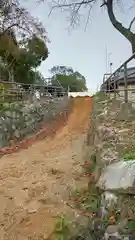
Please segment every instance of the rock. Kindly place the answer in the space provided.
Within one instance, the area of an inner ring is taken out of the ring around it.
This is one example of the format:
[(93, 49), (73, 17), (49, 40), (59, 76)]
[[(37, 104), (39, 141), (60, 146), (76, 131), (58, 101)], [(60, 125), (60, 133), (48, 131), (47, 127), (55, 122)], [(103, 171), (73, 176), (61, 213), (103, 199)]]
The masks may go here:
[(27, 205), (23, 208), (28, 211), (29, 214), (32, 214), (37, 212), (40, 207), (40, 205), (41, 205), (38, 201), (34, 200), (32, 201)]
[(18, 138), (20, 137), (20, 133), (19, 130), (15, 130), (14, 135), (17, 139)]
[(135, 188), (134, 184), (135, 180), (135, 160), (124, 161), (123, 159), (123, 161), (119, 161), (116, 163), (114, 163), (106, 167), (102, 173), (99, 179), (98, 184), (99, 187), (105, 190), (120, 190), (118, 191), (129, 193), (129, 191), (130, 189), (130, 192), (135, 193)]
[(108, 100), (103, 100), (105, 101), (101, 101), (100, 104), (107, 104), (108, 102)]
[(8, 132), (8, 129), (5, 125), (4, 130), (4, 132)]
[(33, 133), (38, 130), (42, 121), (47, 122), (49, 121), (56, 116), (59, 112), (63, 111), (63, 109), (67, 108), (68, 102), (68, 98), (64, 97), (61, 101), (57, 100), (54, 100), (46, 102), (41, 103), (36, 101), (30, 104), (28, 103), (23, 104), (19, 102), (17, 103), (4, 103), (3, 106), (3, 111), (1, 112), (0, 121), (0, 147), (6, 146), (8, 145), (10, 140), (14, 140), (16, 138), (24, 137), (28, 135)]
[(118, 198), (117, 197), (116, 195), (108, 191), (105, 191), (101, 196), (101, 205), (107, 207), (112, 206), (112, 204), (116, 203)]
[(120, 134), (128, 134), (129, 130), (128, 128), (124, 128), (126, 129), (121, 129), (117, 132)]
[(12, 124), (12, 129), (15, 130), (16, 130), (16, 128), (15, 124)]
[(104, 126), (99, 126), (98, 129), (99, 137), (102, 138), (102, 141), (112, 140), (116, 140), (115, 139), (117, 136), (115, 129), (113, 127), (102, 125)]
[(104, 165), (109, 165), (110, 164), (118, 161), (118, 152), (113, 149), (114, 148), (110, 149), (112, 148), (106, 148), (108, 149), (104, 148), (101, 154), (101, 159), (102, 163), (106, 164)]
[(10, 106), (10, 104), (8, 103), (3, 103), (3, 108), (9, 108)]

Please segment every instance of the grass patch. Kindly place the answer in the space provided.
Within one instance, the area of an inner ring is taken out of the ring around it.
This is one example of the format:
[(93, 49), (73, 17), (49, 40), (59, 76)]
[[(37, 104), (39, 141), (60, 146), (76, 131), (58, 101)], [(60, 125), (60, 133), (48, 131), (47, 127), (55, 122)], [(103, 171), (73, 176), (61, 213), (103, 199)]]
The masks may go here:
[(83, 224), (75, 220), (71, 221), (70, 221), (64, 216), (59, 216), (56, 221), (56, 224), (52, 240), (80, 240), (89, 239), (93, 239), (92, 236), (90, 229), (90, 227), (89, 223), (87, 223)]
[(105, 101), (103, 100), (108, 100), (109, 98), (104, 92), (100, 91), (96, 93), (93, 97), (96, 102)]
[(78, 190), (78, 189), (73, 190), (70, 194), (70, 201), (71, 199), (74, 203), (74, 207), (81, 210), (88, 215), (91, 215), (92, 213), (93, 212), (98, 211), (100, 204), (101, 198), (101, 194), (97, 191), (97, 187), (93, 184), (93, 188), (91, 183), (91, 190), (85, 189)]
[(99, 208), (99, 197), (98, 196), (94, 196), (88, 195), (84, 200), (83, 204), (82, 202), (81, 204), (81, 208), (85, 211), (90, 213), (95, 212), (97, 212)]
[(123, 147), (123, 149), (124, 147), (123, 152), (121, 148), (121, 152), (120, 157), (125, 161), (131, 160), (135, 160), (135, 141), (133, 138), (132, 141), (131, 141)]
[(72, 200), (76, 202), (76, 203), (80, 203), (84, 201), (85, 198), (88, 193), (86, 189), (76, 189), (78, 188), (75, 189), (70, 192), (70, 197), (69, 195), (70, 200)]
[(67, 240), (69, 239), (70, 231), (70, 223), (67, 218), (66, 216), (62, 215), (61, 215), (57, 217), (56, 220), (55, 228), (54, 232), (53, 237), (54, 240)]
[(84, 162), (86, 163), (83, 165), (84, 170), (86, 175), (90, 175), (95, 172), (97, 165), (97, 158), (96, 153), (93, 153), (90, 158), (90, 160)]
[(135, 160), (135, 152), (129, 152), (127, 153), (126, 153), (123, 155), (124, 161), (133, 160)]

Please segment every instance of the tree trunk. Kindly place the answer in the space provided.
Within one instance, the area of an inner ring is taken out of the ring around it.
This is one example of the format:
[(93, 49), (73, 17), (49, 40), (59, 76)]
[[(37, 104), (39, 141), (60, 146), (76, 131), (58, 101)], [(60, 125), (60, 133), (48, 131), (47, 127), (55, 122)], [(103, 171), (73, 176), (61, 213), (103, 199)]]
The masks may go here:
[(132, 52), (135, 53), (135, 33), (132, 38), (132, 43), (131, 41), (132, 47)]
[(130, 41), (132, 47), (132, 51), (134, 54), (135, 50), (135, 34), (129, 29), (131, 28), (126, 28), (118, 21), (117, 20), (115, 17), (114, 13), (113, 12), (113, 0), (107, 0), (106, 4), (109, 18), (112, 24), (126, 39)]

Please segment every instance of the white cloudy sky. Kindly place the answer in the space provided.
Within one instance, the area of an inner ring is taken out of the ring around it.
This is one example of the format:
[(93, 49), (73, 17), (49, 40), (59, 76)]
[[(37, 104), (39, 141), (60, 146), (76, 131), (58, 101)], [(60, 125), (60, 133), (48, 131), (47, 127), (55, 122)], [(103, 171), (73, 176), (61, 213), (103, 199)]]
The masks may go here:
[[(86, 78), (88, 87), (93, 93), (102, 82), (103, 74), (107, 71), (106, 56), (106, 47), (107, 45), (108, 57), (108, 63), (109, 59), (113, 64), (113, 70), (115, 69), (132, 54), (130, 43), (116, 30), (113, 27), (109, 21), (107, 14), (105, 10), (100, 8), (98, 3), (94, 8), (92, 15), (86, 30), (85, 32), (85, 25), (83, 21), (80, 24), (80, 26), (70, 32), (67, 29), (68, 23), (65, 17), (65, 13), (61, 13), (56, 10), (48, 19), (48, 14), (49, 10), (46, 4), (34, 4), (32, 0), (31, 3), (27, 0), (24, 0), (26, 5), (29, 9), (29, 10), (34, 16), (39, 17), (42, 21), (47, 31), (50, 42), (48, 45), (49, 51), (50, 53), (48, 59), (41, 65), (40, 70), (46, 78), (49, 76), (49, 70), (52, 66), (57, 65), (62, 65), (71, 66), (75, 70), (79, 71)], [(116, 10), (117, 18), (125, 24), (125, 26), (128, 26), (133, 17), (133, 13), (135, 9), (129, 9), (127, 12), (128, 5), (126, 9), (124, 9), (121, 3)], [(127, 0), (122, 0), (122, 2), (127, 2)], [(135, 2), (134, 0), (128, 2)], [(109, 63), (108, 65), (108, 71), (109, 69)], [(27, 1), (30, 3), (28, 5)]]

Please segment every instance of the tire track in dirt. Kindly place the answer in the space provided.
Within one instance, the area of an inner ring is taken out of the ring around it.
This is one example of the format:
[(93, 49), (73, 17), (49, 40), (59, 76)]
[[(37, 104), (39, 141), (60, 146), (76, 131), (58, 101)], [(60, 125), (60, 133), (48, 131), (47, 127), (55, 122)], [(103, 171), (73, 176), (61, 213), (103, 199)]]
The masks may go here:
[(47, 239), (49, 235), (53, 230), (56, 216), (60, 213), (70, 213), (71, 209), (65, 203), (68, 199), (70, 190), (78, 186), (80, 186), (86, 183), (86, 179), (82, 178), (82, 166), (84, 153), (83, 152), (84, 141), (86, 140), (86, 135), (90, 117), (91, 107), (91, 98), (87, 97), (79, 98), (74, 98), (72, 109), (68, 119), (67, 124), (56, 132), (55, 136), (49, 138), (49, 137), (41, 141), (37, 141), (27, 149), (24, 149), (19, 152), (3, 156), (0, 163), (0, 214), (0, 235), (2, 240), (23, 240), (30, 239), (35, 240), (42, 239)]

